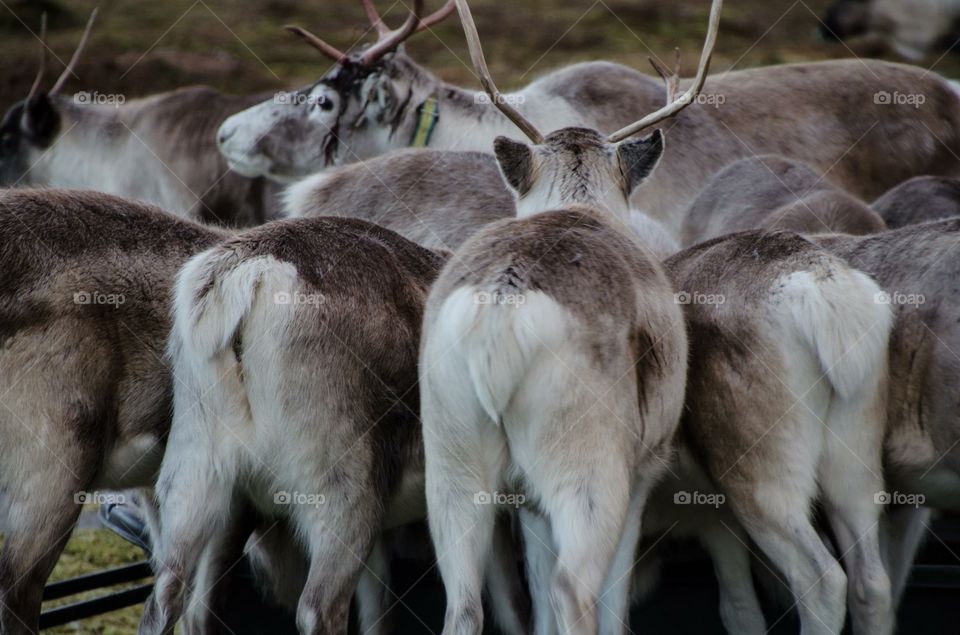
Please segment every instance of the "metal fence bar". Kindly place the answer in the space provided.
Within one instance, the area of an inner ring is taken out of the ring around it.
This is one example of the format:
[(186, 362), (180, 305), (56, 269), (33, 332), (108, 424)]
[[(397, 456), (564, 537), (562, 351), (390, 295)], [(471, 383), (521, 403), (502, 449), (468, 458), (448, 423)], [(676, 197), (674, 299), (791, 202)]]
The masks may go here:
[(43, 594), (43, 601), (59, 599), (80, 593), (131, 582), (151, 577), (153, 573), (147, 560), (136, 563), (52, 583), (45, 587)]
[(151, 583), (101, 597), (72, 604), (43, 612), (40, 618), (40, 629), (45, 629), (66, 624), (143, 603), (149, 595), (152, 589)]

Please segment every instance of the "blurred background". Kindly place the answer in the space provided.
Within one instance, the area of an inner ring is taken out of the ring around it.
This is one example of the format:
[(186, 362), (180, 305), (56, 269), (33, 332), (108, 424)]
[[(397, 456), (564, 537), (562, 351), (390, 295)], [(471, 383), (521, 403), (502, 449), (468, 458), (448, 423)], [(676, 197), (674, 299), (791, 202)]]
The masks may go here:
[[(357, 0), (0, 0), (0, 110), (28, 94), (42, 52), (36, 37), (42, 12), (48, 13), (50, 47), (64, 63), (72, 54), (90, 10), (97, 5), (101, 11), (89, 47), (66, 90), (118, 93), (130, 98), (202, 82), (232, 93), (257, 92), (304, 84), (318, 78), (330, 65), (318, 53), (280, 29), (285, 24), (298, 23), (342, 48), (367, 40), (368, 23)], [(650, 72), (646, 57), (655, 51), (663, 60), (678, 45), (691, 72), (702, 42), (709, 4), (706, 0), (475, 0), (471, 3), (493, 74), (503, 88), (518, 87), (550, 69), (577, 61), (607, 59)], [(713, 67), (713, 72), (779, 63), (847, 57), (854, 55), (902, 59), (872, 42), (826, 42), (817, 31), (834, 0), (727, 0)], [(407, 51), (445, 80), (475, 86), (458, 22), (455, 18), (410, 40)], [(949, 24), (917, 64), (951, 77), (960, 77), (960, 56), (945, 54), (955, 40)], [(391, 26), (405, 18), (409, 0), (380, 0), (377, 4)], [(53, 59), (47, 81), (51, 83), (64, 65)], [(441, 0), (427, 0), (427, 11), (438, 8)], [(939, 2), (943, 0), (903, 0), (905, 4)]]
[[(98, 5), (100, 13), (87, 49), (64, 92), (85, 91), (124, 95), (127, 100), (191, 84), (207, 84), (232, 94), (266, 91), (309, 84), (329, 69), (329, 61), (281, 29), (284, 24), (298, 23), (344, 50), (370, 39), (369, 25), (357, 0), (0, 0), (0, 113), (27, 95), (39, 64), (41, 48), (37, 38), (42, 12), (48, 15), (50, 46), (60, 60), (52, 59), (46, 85), (48, 89), (73, 52), (91, 9)], [(551, 69), (578, 61), (606, 59), (651, 72), (646, 58), (653, 53), (668, 61), (673, 47), (680, 47), (688, 75), (699, 56), (709, 5), (709, 0), (470, 0), (494, 77), (503, 89), (518, 88)], [(859, 56), (904, 61), (882, 38), (858, 38), (844, 42), (825, 39), (821, 32), (833, 0), (727, 0), (712, 69), (716, 72), (774, 64)], [(71, 541), (51, 581), (142, 559), (139, 549), (86, 521)], [(458, 22), (455, 17), (408, 42), (407, 52), (446, 81), (476, 87)], [(910, 61), (951, 78), (960, 78), (960, 57), (950, 52), (957, 42), (952, 16), (932, 14), (927, 23), (937, 22), (936, 33)], [(136, 632), (140, 606), (45, 632), (117, 635)], [(406, 16), (409, 0), (380, 0), (377, 4), (389, 24), (396, 26)], [(902, 0), (908, 14), (920, 15), (911, 4), (944, 3), (940, 0)], [(854, 13), (863, 11), (868, 0), (848, 0)], [(438, 9), (442, 0), (427, 0), (427, 11)]]

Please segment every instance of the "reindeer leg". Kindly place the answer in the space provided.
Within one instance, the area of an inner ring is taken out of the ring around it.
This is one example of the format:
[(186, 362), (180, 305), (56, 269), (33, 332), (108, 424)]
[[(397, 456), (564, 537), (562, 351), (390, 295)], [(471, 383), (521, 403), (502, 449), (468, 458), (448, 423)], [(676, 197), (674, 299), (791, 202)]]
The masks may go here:
[(844, 600), (846, 585), (846, 576), (840, 565), (829, 552), (809, 518), (810, 499), (786, 488), (777, 488), (766, 496), (758, 496), (756, 501), (747, 502), (748, 494), (737, 495), (734, 489), (727, 487), (731, 502), (740, 521), (751, 537), (786, 578), (796, 600), (801, 619), (802, 635), (834, 635), (842, 630), (845, 614)]
[[(157, 488), (159, 503), (160, 533), (154, 536), (154, 558), (156, 565), (154, 588), (146, 602), (139, 629), (139, 635), (172, 635), (176, 623), (181, 616), (188, 587), (192, 583), (199, 559), (213, 558), (206, 553), (214, 539), (216, 530), (229, 532), (233, 530), (233, 484), (214, 474), (212, 468), (190, 469), (203, 456), (198, 448), (194, 456), (181, 455), (168, 474), (162, 474)], [(210, 606), (204, 606), (205, 611), (211, 611)], [(203, 605), (202, 595), (198, 600)]]
[(727, 526), (714, 522), (709, 522), (700, 533), (701, 542), (710, 555), (718, 582), (720, 597), (720, 613), (723, 624), (728, 633), (740, 635), (764, 635), (767, 631), (765, 619), (753, 582), (750, 554), (746, 544), (748, 537), (737, 528)]
[[(446, 609), (443, 635), (479, 635), (483, 629), (482, 585), (485, 567), (492, 545), (497, 510), (491, 498), (503, 472), (508, 451), (502, 430), (490, 421), (472, 391), (472, 385), (454, 382), (445, 383), (441, 389), (432, 389), (433, 373), (423, 373), (421, 377), (421, 415), (423, 423), (426, 464), (426, 493), (429, 527), (446, 593)], [(461, 369), (442, 368), (436, 373), (461, 372)]]
[(255, 515), (252, 509), (248, 508), (237, 514), (237, 521), (229, 523), (222, 531), (213, 533), (199, 560), (182, 621), (184, 635), (215, 635), (219, 633), (226, 633), (230, 630), (218, 615), (228, 610), (225, 601), (230, 586), (229, 573), (243, 557), (245, 546), (255, 526)]
[[(546, 454), (540, 455), (540, 465), (534, 474), (527, 472), (527, 477), (541, 494), (541, 504), (550, 519), (554, 541), (557, 547), (557, 563), (550, 583), (550, 595), (560, 632), (571, 635), (591, 635), (597, 633), (597, 605), (605, 580), (621, 541), (631, 499), (626, 461), (622, 454), (597, 444), (603, 460), (589, 452), (573, 456), (568, 452), (556, 457)], [(602, 417), (606, 414), (589, 412), (581, 422), (588, 430), (603, 430), (595, 421), (585, 421), (594, 417)], [(564, 478), (558, 482), (550, 482), (550, 475), (563, 474)]]
[(528, 581), (532, 602), (535, 635), (557, 635), (558, 625), (550, 602), (549, 587), (556, 562), (556, 553), (549, 520), (537, 512), (522, 507), (519, 511), (519, 520), (524, 534), (524, 549)]
[(388, 610), (390, 571), (389, 549), (385, 543), (385, 539), (382, 535), (374, 544), (369, 557), (361, 572), (356, 591), (356, 601), (359, 617), (360, 632), (364, 635), (388, 635), (391, 631), (387, 610)]
[(46, 581), (57, 562), (78, 520), (82, 507), (74, 498), (81, 489), (80, 480), (52, 457), (48, 457), (50, 465), (43, 472), (32, 474), (28, 485), (6, 495), (8, 529), (3, 550), (0, 554), (0, 634), (17, 635), (37, 633), (43, 591)]
[(348, 484), (325, 495), (322, 504), (313, 505), (307, 504), (296, 505), (293, 514), (294, 523), (306, 538), (310, 559), (308, 577), (297, 606), (296, 622), (301, 635), (347, 635), (350, 601), (382, 525), (382, 503), (372, 493), (361, 486)]
[(614, 559), (607, 574), (603, 592), (599, 601), (599, 631), (605, 635), (615, 635), (630, 632), (629, 623), (632, 577), (638, 543), (641, 535), (643, 512), (650, 488), (645, 484), (636, 488), (632, 497)]
[(823, 450), (821, 487), (826, 513), (846, 569), (848, 580), (847, 597), (854, 633), (884, 634), (893, 632), (895, 620), (892, 609), (891, 584), (884, 565), (881, 550), (881, 525), (884, 508), (875, 498), (884, 486), (881, 453), (883, 441), (883, 427), (877, 423), (884, 411), (882, 398), (874, 405), (863, 399), (846, 401), (835, 397), (829, 412), (830, 429), (841, 438), (835, 442), (829, 438)]
[(494, 618), (501, 631), (511, 634), (523, 634), (528, 632), (529, 612), (525, 591), (521, 582), (517, 568), (511, 522), (511, 514), (502, 513), (497, 516), (493, 537), (493, 549), (491, 558), (485, 570), (485, 587), (493, 608)]
[(931, 509), (924, 507), (900, 506), (888, 510), (882, 520), (882, 530), (881, 535), (891, 586), (892, 606), (895, 610), (902, 598), (916, 554), (925, 537), (931, 514)]

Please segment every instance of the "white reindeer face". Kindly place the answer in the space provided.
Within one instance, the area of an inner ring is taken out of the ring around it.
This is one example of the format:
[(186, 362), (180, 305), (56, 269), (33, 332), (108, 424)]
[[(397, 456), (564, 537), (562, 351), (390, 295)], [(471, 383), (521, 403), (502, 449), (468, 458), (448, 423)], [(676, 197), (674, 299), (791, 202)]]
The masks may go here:
[(0, 121), (0, 187), (5, 187), (29, 183), (29, 170), (37, 155), (50, 146), (56, 138), (60, 128), (60, 115), (51, 99), (46, 94), (39, 94), (27, 101), (23, 100), (12, 106)]
[(233, 170), (247, 177), (266, 176), (282, 180), (304, 176), (321, 170), (332, 162), (330, 156), (336, 148), (341, 107), (341, 98), (337, 91), (322, 82), (308, 88), (296, 91), (278, 93), (271, 99), (232, 116), (225, 120), (218, 130), (217, 139), (220, 150)]
[(297, 91), (278, 93), (271, 99), (230, 117), (220, 127), (217, 138), (220, 150), (234, 171), (249, 177), (264, 176), (281, 181), (300, 178), (340, 163), (347, 163), (378, 155), (390, 149), (389, 140), (393, 118), (398, 107), (396, 81), (380, 66), (369, 69), (346, 63), (337, 66), (314, 85)]
[(644, 139), (622, 141), (618, 144), (610, 144), (596, 131), (580, 128), (567, 128), (549, 134), (541, 145), (531, 146), (502, 137), (495, 139), (495, 152), (503, 177), (517, 197), (517, 215), (521, 217), (574, 204), (583, 204), (607, 211), (625, 220), (629, 214), (629, 197), (634, 188), (647, 178), (658, 162), (663, 152), (663, 137), (659, 130)]

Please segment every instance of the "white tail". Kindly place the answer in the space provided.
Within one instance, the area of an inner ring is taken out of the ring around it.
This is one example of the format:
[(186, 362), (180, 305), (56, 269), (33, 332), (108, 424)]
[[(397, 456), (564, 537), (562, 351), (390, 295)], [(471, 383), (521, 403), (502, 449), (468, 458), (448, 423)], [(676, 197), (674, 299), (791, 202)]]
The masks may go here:
[(837, 267), (826, 276), (818, 276), (807, 271), (795, 272), (787, 277), (784, 290), (796, 328), (815, 352), (821, 366), (836, 393), (843, 399), (850, 399), (857, 395), (879, 369), (885, 367), (888, 337), (894, 320), (889, 305), (883, 303), (883, 291), (868, 275), (845, 267)]
[(488, 292), (469, 287), (463, 287), (453, 292), (442, 305), (437, 316), (437, 345), (451, 354), (461, 354), (465, 359), (469, 377), (464, 379), (471, 383), (478, 400), (489, 417), (498, 424), (513, 395), (522, 381), (535, 357), (544, 350), (559, 348), (559, 344), (569, 337), (565, 312), (556, 302), (541, 292), (534, 291), (508, 297), (514, 302), (501, 302), (509, 296), (499, 296), (497, 291)]

